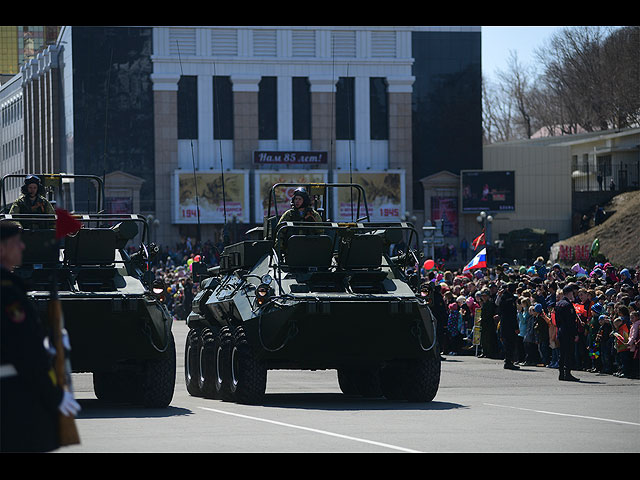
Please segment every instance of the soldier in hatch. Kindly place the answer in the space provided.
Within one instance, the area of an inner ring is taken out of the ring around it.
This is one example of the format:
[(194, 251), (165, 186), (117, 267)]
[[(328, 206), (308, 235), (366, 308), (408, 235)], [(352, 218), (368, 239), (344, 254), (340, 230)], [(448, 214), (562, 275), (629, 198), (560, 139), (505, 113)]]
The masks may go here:
[[(24, 184), (21, 188), (22, 193), (18, 199), (12, 205), (9, 212), (11, 214), (55, 214), (55, 210), (51, 204), (44, 196), (44, 188), (39, 178), (35, 175), (29, 175), (24, 179)], [(41, 228), (55, 228), (55, 222), (30, 222), (24, 220), (20, 222), (24, 228), (30, 229)]]
[(279, 223), (288, 221), (301, 222), (322, 222), (322, 219), (320, 215), (311, 205), (311, 200), (305, 189), (300, 187), (294, 191), (291, 202), (291, 208), (284, 213), (280, 218)]
[[(285, 222), (323, 222), (322, 218), (318, 212), (311, 206), (311, 200), (308, 194), (304, 188), (300, 187), (294, 191), (291, 201), (291, 208), (282, 215), (278, 223), (280, 225)], [(315, 229), (301, 228), (294, 232), (287, 232), (284, 243), (280, 245), (286, 249), (286, 239), (289, 235), (298, 234), (321, 234), (323, 229)], [(280, 243), (283, 237), (280, 236)]]

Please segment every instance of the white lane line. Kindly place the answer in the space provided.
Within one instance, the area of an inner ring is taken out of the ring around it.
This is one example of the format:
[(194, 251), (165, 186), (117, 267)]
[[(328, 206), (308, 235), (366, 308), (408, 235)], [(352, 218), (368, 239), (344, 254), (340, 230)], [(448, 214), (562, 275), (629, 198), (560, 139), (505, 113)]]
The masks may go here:
[(335, 437), (364, 443), (410, 453), (423, 453), (418, 451), (406, 448), (388, 444), (354, 437), (317, 429), (296, 425), (281, 422), (277, 421), (230, 412), (206, 407), (199, 407), (201, 409), (214, 412), (238, 417), (272, 424), (326, 435)]
[(500, 405), (488, 403), (484, 403), (484, 405), (521, 410), (547, 414), (554, 415), (572, 417), (587, 419), (609, 422), (616, 423), (638, 426), (640, 426), (640, 423), (637, 423), (619, 420), (609, 419), (589, 416), (570, 414), (553, 412), (541, 410), (530, 409), (518, 407), (504, 405)]

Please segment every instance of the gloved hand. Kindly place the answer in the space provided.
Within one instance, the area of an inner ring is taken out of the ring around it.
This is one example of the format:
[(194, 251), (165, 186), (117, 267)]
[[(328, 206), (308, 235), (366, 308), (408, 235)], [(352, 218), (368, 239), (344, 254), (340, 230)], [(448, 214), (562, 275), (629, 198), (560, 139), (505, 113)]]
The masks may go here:
[(63, 398), (58, 408), (61, 413), (66, 416), (75, 416), (81, 409), (80, 405), (76, 401), (72, 393), (65, 390), (64, 393)]

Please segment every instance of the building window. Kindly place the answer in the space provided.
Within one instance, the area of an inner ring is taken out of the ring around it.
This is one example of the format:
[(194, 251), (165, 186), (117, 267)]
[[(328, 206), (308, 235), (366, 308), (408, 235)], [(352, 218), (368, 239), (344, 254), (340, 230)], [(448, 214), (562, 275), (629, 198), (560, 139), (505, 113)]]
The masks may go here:
[(311, 140), (311, 104), (310, 85), (307, 77), (293, 77), (292, 82), (293, 138), (295, 140)]
[(337, 84), (336, 93), (336, 140), (355, 140), (355, 104), (354, 95), (355, 79), (352, 77), (340, 77)]
[(262, 77), (259, 86), (258, 100), (259, 140), (273, 140), (277, 139), (277, 77)]
[(377, 78), (370, 78), (370, 132), (371, 140), (388, 140), (388, 97), (387, 93), (386, 82), (384, 78), (375, 77)]
[(214, 117), (214, 139), (223, 140), (233, 140), (233, 101), (232, 86), (230, 77), (226, 76), (213, 76), (213, 88), (214, 92), (213, 99), (214, 103), (213, 107)]
[(597, 162), (598, 174), (604, 177), (608, 177), (612, 175), (612, 170), (611, 155), (597, 156)]
[(182, 76), (178, 83), (178, 93), (177, 97), (178, 109), (178, 139), (198, 139), (198, 119), (197, 76)]

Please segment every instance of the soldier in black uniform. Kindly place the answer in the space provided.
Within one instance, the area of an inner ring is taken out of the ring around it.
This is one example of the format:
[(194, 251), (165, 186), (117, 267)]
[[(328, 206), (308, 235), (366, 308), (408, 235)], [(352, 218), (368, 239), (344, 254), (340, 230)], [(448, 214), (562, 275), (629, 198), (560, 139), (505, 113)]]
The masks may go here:
[(557, 336), (559, 343), (559, 380), (570, 381), (580, 381), (576, 377), (572, 376), (571, 371), (573, 360), (575, 345), (578, 339), (577, 324), (576, 325), (577, 317), (576, 312), (572, 303), (574, 299), (574, 286), (570, 284), (563, 287), (563, 298), (555, 304), (555, 317), (557, 329)]
[(496, 323), (494, 319), (494, 316), (496, 312), (496, 307), (495, 303), (491, 297), (490, 292), (488, 288), (484, 288), (481, 292), (482, 303), (481, 304), (481, 316), (480, 323), (481, 327), (480, 334), (480, 344), (482, 349), (482, 353), (481, 357), (495, 359), (499, 358), (498, 351), (498, 342), (496, 332)]
[(500, 322), (500, 332), (503, 343), (505, 356), (504, 365), (505, 369), (517, 370), (520, 368), (513, 363), (516, 345), (516, 337), (519, 331), (518, 328), (517, 315), (516, 298), (514, 294), (517, 286), (514, 282), (510, 282), (505, 289), (500, 290), (496, 299), (496, 303), (498, 314), (493, 318)]
[(1, 290), (0, 295), (1, 325), (0, 336), (1, 346), (0, 425), (1, 429), (0, 452), (41, 452), (54, 450), (59, 447), (58, 434), (58, 412), (68, 416), (75, 415), (80, 408), (72, 394), (56, 384), (56, 377), (52, 365), (52, 357), (44, 346), (45, 331), (38, 319), (37, 311), (27, 295), (23, 281), (13, 273), (13, 268), (21, 264), (24, 245), (21, 239), (22, 228), (17, 222), (5, 221), (0, 222), (0, 274)]

